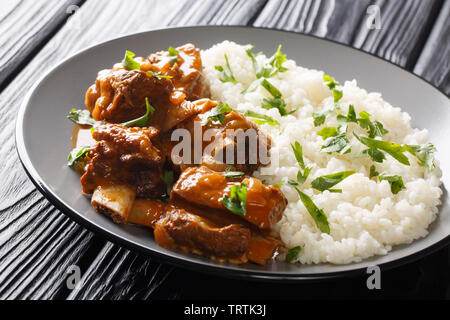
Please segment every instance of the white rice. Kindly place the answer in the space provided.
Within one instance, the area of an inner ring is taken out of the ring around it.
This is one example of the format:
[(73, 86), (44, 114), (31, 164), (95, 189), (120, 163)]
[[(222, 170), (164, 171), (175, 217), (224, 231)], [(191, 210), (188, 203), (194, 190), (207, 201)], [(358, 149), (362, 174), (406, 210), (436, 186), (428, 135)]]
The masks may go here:
[[(259, 127), (273, 139), (272, 152), (279, 152), (279, 166), (269, 175), (261, 176), (261, 169), (253, 174), (273, 185), (289, 179), (295, 180), (299, 167), (290, 145), (297, 140), (302, 146), (306, 165), (314, 168), (307, 181), (301, 187), (327, 215), (331, 231), (329, 235), (320, 232), (293, 187), (286, 183), (280, 188), (288, 199), (289, 204), (275, 230), (288, 248), (303, 246), (297, 261), (304, 264), (319, 263), (343, 264), (360, 261), (371, 256), (388, 254), (393, 245), (409, 243), (428, 234), (427, 228), (436, 217), (441, 194), (440, 181), (441, 171), (438, 163), (432, 173), (417, 164), (417, 159), (408, 154), (411, 165), (406, 166), (389, 156), (382, 164), (376, 163), (377, 171), (402, 176), (406, 189), (396, 195), (392, 193), (388, 182), (369, 179), (369, 169), (374, 162), (368, 158), (353, 158), (355, 154), (366, 148), (348, 133), (352, 146), (352, 154), (342, 155), (321, 153), (322, 139), (317, 133), (322, 127), (314, 127), (312, 113), (325, 111), (333, 105), (332, 93), (323, 81), (323, 72), (299, 67), (291, 59), (283, 65), (289, 69), (268, 80), (282, 92), (288, 111), (298, 109), (293, 115), (281, 117), (277, 109), (266, 110), (260, 107), (261, 100), (270, 95), (261, 86), (255, 91), (245, 95), (241, 94), (255, 79), (251, 61), (245, 52), (245, 47), (226, 41), (202, 52), (204, 75), (211, 89), (212, 98), (228, 104), (234, 109), (246, 109), (269, 115), (282, 125), (273, 127), (266, 124)], [(357, 81), (347, 81), (343, 87), (344, 95), (340, 102), (346, 115), (349, 104), (353, 104), (358, 115), (363, 109), (372, 115), (371, 120), (379, 120), (389, 132), (382, 140), (400, 143), (421, 144), (428, 142), (428, 131), (411, 128), (409, 115), (383, 100), (380, 93), (369, 93), (357, 86)], [(359, 172), (347, 178), (336, 186), (344, 193), (319, 192), (311, 188), (311, 181), (320, 176), (345, 170), (354, 170)], [(225, 64), (224, 53), (228, 56), (230, 65), (238, 84), (224, 83), (219, 80), (220, 73), (213, 67)], [(348, 132), (354, 131), (362, 135), (367, 132), (356, 125), (351, 125)], [(328, 117), (326, 126), (336, 125), (335, 117)], [(268, 59), (263, 54), (257, 59)]]

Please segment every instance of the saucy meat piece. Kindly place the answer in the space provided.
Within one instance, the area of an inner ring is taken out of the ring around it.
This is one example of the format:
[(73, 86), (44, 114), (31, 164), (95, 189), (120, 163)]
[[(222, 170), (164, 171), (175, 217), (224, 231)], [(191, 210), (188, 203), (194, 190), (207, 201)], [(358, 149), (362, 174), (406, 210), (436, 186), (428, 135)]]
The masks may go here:
[[(233, 165), (233, 169), (250, 175), (262, 165), (268, 165), (270, 162), (269, 152), (271, 144), (270, 138), (260, 131), (257, 125), (247, 119), (242, 115), (233, 111), (224, 115), (223, 123), (207, 119), (212, 115), (208, 112), (203, 112), (189, 119), (177, 126), (177, 128), (188, 130), (191, 138), (191, 154), (190, 158), (180, 154), (179, 149), (174, 149), (174, 155), (184, 159), (181, 161), (173, 161), (180, 167), (181, 171), (191, 166), (202, 165), (217, 171), (225, 171), (229, 165)], [(172, 151), (176, 143), (170, 141), (170, 136), (165, 142), (172, 147), (167, 154), (172, 155)], [(200, 152), (197, 151), (199, 145), (201, 148)], [(197, 154), (201, 154), (199, 158)]]
[(161, 167), (164, 160), (158, 148), (155, 147), (152, 141), (160, 132), (156, 129), (151, 127), (147, 128), (127, 128), (119, 125), (111, 124), (107, 124), (97, 127), (93, 134), (93, 138), (98, 142), (89, 152), (90, 162), (87, 166), (84, 174), (81, 178), (82, 189), (84, 193), (91, 194), (97, 186), (112, 184), (127, 184), (135, 188), (138, 197), (150, 198), (161, 195), (164, 187), (160, 177), (161, 173)]
[[(173, 57), (169, 55), (169, 52), (163, 51), (150, 55), (148, 59), (150, 63), (160, 69), (163, 74), (173, 77), (172, 80), (174, 86), (174, 90), (171, 95), (170, 100), (176, 105), (180, 104), (180, 100), (185, 100), (193, 101), (208, 96), (202, 84), (201, 72), (202, 70), (202, 63), (200, 49), (196, 48), (193, 44), (186, 44), (175, 49), (178, 51), (177, 58), (175, 62), (172, 61)], [(144, 64), (141, 68), (145, 70), (148, 67)]]
[(223, 205), (224, 196), (230, 196), (230, 190), (232, 186), (242, 183), (247, 185), (246, 215), (242, 218), (261, 229), (270, 229), (273, 225), (281, 219), (281, 216), (287, 205), (287, 200), (278, 187), (263, 185), (261, 181), (255, 178), (233, 179), (228, 179), (222, 174), (202, 166), (189, 168), (184, 171), (173, 188), (171, 198), (178, 196), (192, 203), (212, 208), (221, 209), (232, 215)]
[(212, 221), (189, 212), (185, 209), (177, 206), (173, 204), (169, 204), (166, 208), (164, 216), (156, 223), (154, 231), (154, 236), (157, 243), (162, 246), (168, 248), (180, 248), (187, 251), (205, 255), (213, 258), (226, 260), (238, 263), (243, 263), (247, 262), (247, 254), (249, 247), (249, 242), (251, 234), (249, 229), (237, 224), (233, 224), (224, 226), (213, 223)]
[(99, 71), (95, 84), (88, 89), (85, 100), (87, 109), (91, 112), (93, 118), (98, 121), (103, 120), (113, 123), (123, 123), (143, 116), (146, 112), (146, 104), (145, 99), (148, 98), (156, 110), (156, 117), (160, 114), (165, 114), (166, 107), (164, 107), (173, 88), (172, 82), (168, 79), (160, 79), (139, 70), (135, 70), (129, 71), (125, 69), (116, 67), (110, 70)]

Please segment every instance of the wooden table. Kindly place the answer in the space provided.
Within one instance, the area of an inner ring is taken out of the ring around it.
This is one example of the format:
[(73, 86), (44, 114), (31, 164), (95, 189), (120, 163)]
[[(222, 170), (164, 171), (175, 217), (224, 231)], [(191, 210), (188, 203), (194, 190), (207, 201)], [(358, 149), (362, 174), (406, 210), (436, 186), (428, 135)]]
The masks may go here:
[[(15, 117), (22, 99), (42, 73), (80, 49), (126, 34), (167, 26), (202, 25), (242, 25), (285, 29), (335, 40), (378, 55), (422, 76), (449, 95), (450, 89), (450, 0), (226, 0), (15, 0), (3, 0), (0, 13), (0, 113), (2, 126), (0, 136), (0, 299), (155, 299), (248, 298), (397, 297), (450, 297), (449, 283), (450, 269), (449, 249), (445, 248), (415, 263), (383, 273), (382, 290), (370, 291), (366, 288), (366, 276), (317, 284), (267, 284), (226, 279), (200, 274), (163, 264), (104, 240), (71, 220), (52, 206), (35, 188), (25, 173), (18, 159), (14, 139)], [(66, 284), (68, 267), (75, 264), (81, 268), (83, 285), (79, 289), (69, 290)], [(381, 14), (381, 29), (367, 27), (376, 26), (371, 5), (377, 5)]]

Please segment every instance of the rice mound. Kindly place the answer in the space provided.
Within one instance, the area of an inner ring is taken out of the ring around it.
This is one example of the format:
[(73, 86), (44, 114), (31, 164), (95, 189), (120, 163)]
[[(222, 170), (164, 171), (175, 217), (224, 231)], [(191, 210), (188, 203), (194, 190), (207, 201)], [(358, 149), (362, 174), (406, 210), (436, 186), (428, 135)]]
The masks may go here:
[[(297, 66), (294, 60), (288, 60), (283, 66), (289, 69), (268, 80), (281, 91), (289, 112), (297, 109), (293, 114), (281, 117), (277, 109), (267, 110), (261, 107), (261, 100), (271, 95), (262, 87), (245, 95), (241, 94), (255, 79), (252, 63), (245, 51), (246, 47), (225, 40), (202, 53), (205, 80), (210, 87), (212, 98), (230, 105), (233, 109), (254, 111), (268, 115), (279, 122), (281, 126), (260, 125), (261, 129), (270, 136), (273, 142), (272, 151), (279, 153), (279, 166), (263, 176), (260, 169), (253, 175), (273, 185), (296, 178), (299, 167), (290, 144), (297, 141), (302, 145), (305, 164), (313, 168), (307, 180), (301, 187), (327, 215), (331, 230), (330, 234), (321, 233), (293, 187), (285, 182), (280, 188), (290, 202), (281, 219), (274, 229), (288, 248), (299, 246), (304, 247), (296, 261), (304, 264), (321, 263), (346, 264), (377, 255), (385, 255), (396, 245), (409, 243), (428, 234), (427, 228), (436, 218), (442, 192), (440, 185), (441, 170), (437, 161), (435, 170), (430, 172), (417, 164), (417, 159), (409, 154), (410, 166), (405, 166), (388, 155), (384, 163), (374, 163), (370, 158), (356, 158), (352, 156), (367, 148), (351, 135), (347, 134), (352, 146), (352, 153), (344, 155), (320, 153), (323, 140), (317, 133), (323, 126), (315, 128), (312, 113), (328, 110), (334, 103), (331, 90), (325, 85), (322, 71), (312, 70)], [(357, 86), (357, 81), (346, 81), (343, 87), (343, 97), (340, 102), (346, 115), (349, 104), (353, 104), (357, 115), (364, 110), (371, 114), (371, 120), (379, 120), (389, 132), (382, 140), (404, 144), (425, 144), (429, 137), (427, 130), (412, 129), (410, 124), (411, 116), (386, 102), (379, 93), (369, 93)], [(347, 178), (336, 186), (343, 193), (319, 192), (311, 188), (311, 181), (320, 176), (345, 170), (352, 170), (359, 172)], [(402, 176), (406, 189), (395, 195), (391, 192), (389, 183), (385, 181), (380, 182), (368, 178), (371, 164), (376, 165), (377, 171)], [(238, 83), (220, 82), (220, 72), (214, 69), (216, 65), (225, 66), (225, 53), (228, 58), (231, 69)], [(329, 117), (325, 126), (337, 126), (335, 117)], [(366, 131), (355, 125), (348, 129), (364, 135)], [(258, 62), (268, 58), (263, 55), (259, 55)]]

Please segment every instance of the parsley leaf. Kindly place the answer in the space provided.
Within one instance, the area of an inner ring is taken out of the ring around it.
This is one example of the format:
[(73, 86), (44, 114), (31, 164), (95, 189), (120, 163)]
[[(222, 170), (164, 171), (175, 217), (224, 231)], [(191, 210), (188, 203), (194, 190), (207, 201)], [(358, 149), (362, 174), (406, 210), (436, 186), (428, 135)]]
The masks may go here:
[(69, 119), (75, 123), (82, 125), (89, 125), (93, 126), (97, 123), (96, 122), (92, 117), (89, 111), (87, 110), (80, 110), (72, 109), (67, 117)]
[(242, 114), (247, 117), (252, 118), (253, 121), (258, 124), (268, 124), (271, 126), (275, 126), (280, 125), (280, 123), (271, 117), (266, 115), (249, 110), (244, 110), (242, 111), (238, 111)]
[(342, 125), (337, 128), (339, 134), (335, 136), (332, 136), (326, 139), (321, 149), (321, 152), (329, 153), (336, 152), (343, 154), (349, 153), (351, 150), (351, 145), (349, 140), (347, 137), (347, 127), (346, 125)]
[(296, 186), (302, 185), (305, 182), (309, 175), (312, 169), (311, 167), (306, 167), (304, 161), (303, 156), (302, 147), (299, 142), (296, 141), (294, 144), (290, 144), (293, 151), (297, 161), (299, 165), (303, 171), (303, 173), (300, 169), (297, 174), (297, 181), (290, 180), (287, 182), (291, 185)]
[(170, 61), (171, 66), (172, 66), (178, 61), (178, 57), (179, 51), (171, 46), (168, 49), (169, 63)]
[(224, 176), (227, 178), (240, 178), (244, 176), (245, 174), (244, 172), (232, 171), (231, 170), (232, 166), (230, 165), (226, 170)]
[(171, 171), (164, 171), (163, 175), (160, 177), (165, 184), (166, 186), (166, 191), (167, 195), (170, 195), (175, 181), (174, 177), (174, 173)]
[(406, 148), (396, 143), (386, 142), (387, 141), (378, 140), (368, 137), (359, 136), (354, 132), (354, 136), (363, 144), (369, 147), (369, 149), (362, 152), (369, 155), (374, 161), (379, 162), (383, 162), (385, 156), (380, 154), (382, 153), (378, 150), (381, 150), (391, 155), (395, 159), (401, 163), (405, 165), (410, 165), (409, 161), (406, 155), (404, 155)]
[(230, 189), (230, 196), (224, 196), (222, 203), (224, 207), (233, 213), (240, 216), (246, 216), (246, 212), (247, 192), (248, 185), (242, 183), (239, 185), (233, 185)]
[(159, 74), (161, 73), (156, 73), (151, 71), (147, 71), (147, 75), (148, 74), (159, 79), (172, 79), (173, 77), (174, 76), (164, 75)]
[(314, 125), (316, 127), (320, 126), (320, 125), (324, 124), (325, 121), (328, 114), (329, 113), (326, 112), (322, 113), (313, 113)]
[(146, 106), (146, 114), (143, 116), (134, 120), (132, 120), (122, 124), (121, 125), (125, 127), (143, 127), (147, 126), (148, 122), (149, 115), (154, 113), (156, 111), (155, 110), (151, 105), (148, 99), (149, 98), (145, 98)]
[(88, 154), (90, 146), (84, 146), (83, 147), (79, 147), (72, 150), (70, 153), (68, 157), (67, 164), (70, 167), (72, 167), (75, 163), (84, 159)]
[(128, 70), (140, 70), (140, 63), (138, 62), (134, 59), (135, 55), (133, 52), (126, 50), (125, 56), (122, 62), (122, 65)]
[(281, 98), (282, 95), (280, 91), (266, 79), (263, 79), (261, 83), (262, 86), (275, 98)]
[(210, 120), (214, 121), (218, 121), (222, 124), (224, 123), (225, 119), (225, 114), (231, 112), (232, 110), (229, 106), (228, 104), (218, 104), (218, 105), (207, 113), (204, 115), (208, 116), (203, 120), (202, 124), (203, 126), (207, 124)]
[(270, 99), (266, 98), (262, 100), (262, 108), (269, 110), (274, 108), (278, 109), (279, 112), (281, 116), (285, 116), (289, 114), (291, 114), (286, 111), (286, 104), (284, 100), (280, 98), (274, 98)]
[(357, 121), (356, 113), (353, 105), (349, 105), (349, 108), (347, 116), (342, 115), (338, 115), (337, 117), (337, 121), (340, 123), (348, 123), (352, 122), (356, 123)]
[(286, 261), (290, 263), (297, 259), (302, 249), (302, 247), (300, 246), (299, 246), (289, 249), (286, 255)]
[(221, 74), (220, 81), (225, 83), (226, 82), (230, 82), (234, 84), (238, 83), (237, 82), (232, 72), (227, 55), (225, 53), (224, 57), (225, 56), (226, 63), (225, 67), (219, 66), (215, 66), (215, 69), (222, 73)]
[(342, 190), (331, 190), (331, 188), (342, 181), (346, 178), (356, 173), (355, 171), (342, 171), (344, 172), (340, 172), (328, 175), (321, 176), (312, 181), (311, 185), (314, 189), (324, 192), (322, 191), (328, 190), (332, 192), (342, 192)]
[(432, 143), (426, 143), (428, 144), (420, 145), (406, 145), (405, 147), (408, 152), (417, 157), (419, 165), (424, 167), (428, 169), (427, 170), (431, 171), (435, 168), (434, 159), (434, 152), (436, 152), (436, 149)]
[(402, 177), (398, 175), (389, 175), (382, 173), (378, 178), (380, 182), (384, 180), (388, 181), (391, 187), (391, 192), (394, 194), (396, 194), (400, 192), (401, 190), (406, 189), (403, 182)]
[(376, 171), (376, 169), (375, 165), (372, 165), (370, 168), (370, 173), (369, 177), (371, 178), (380, 176), (379, 175), (379, 172)]
[(360, 126), (364, 129), (368, 130), (368, 133), (370, 138), (374, 138), (378, 136), (381, 137), (388, 133), (389, 131), (385, 129), (384, 128), (382, 123), (378, 121), (374, 122), (370, 121), (370, 114), (365, 111), (361, 111), (363, 112), (360, 112), (360, 116), (357, 120)]
[(283, 45), (279, 45), (277, 50), (275, 54), (270, 58), (269, 63), (274, 69), (270, 72), (271, 76), (275, 76), (278, 72), (284, 72), (288, 70), (288, 69), (282, 66), (287, 60), (286, 55), (281, 52), (282, 46)]
[(339, 84), (335, 79), (328, 75), (324, 75), (323, 78), (326, 84), (333, 93), (334, 101), (336, 103), (342, 98), (343, 94), (344, 93), (340, 90), (336, 89), (337, 86), (339, 86)]
[(323, 140), (325, 140), (330, 137), (334, 137), (338, 135), (338, 129), (335, 127), (324, 127), (324, 128), (320, 130), (317, 134), (321, 136), (322, 136)]
[(299, 195), (301, 200), (305, 207), (308, 211), (315, 222), (320, 231), (324, 233), (330, 234), (330, 229), (326, 214), (325, 214), (323, 210), (322, 210), (317, 207), (309, 196), (301, 191), (296, 187), (295, 188), (295, 189)]

